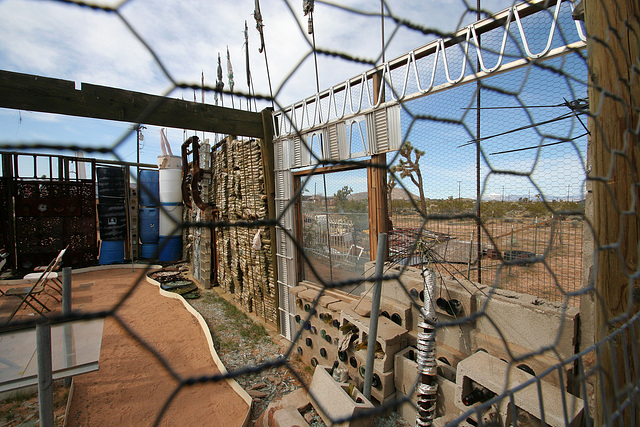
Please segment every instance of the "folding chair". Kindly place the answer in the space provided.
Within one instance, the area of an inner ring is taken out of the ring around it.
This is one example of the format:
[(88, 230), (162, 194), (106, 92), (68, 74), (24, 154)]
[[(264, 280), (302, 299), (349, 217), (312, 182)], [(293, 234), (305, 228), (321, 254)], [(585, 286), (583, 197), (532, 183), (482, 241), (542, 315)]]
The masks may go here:
[[(52, 296), (57, 302), (62, 301), (57, 297), (45, 291), (47, 288), (51, 288), (57, 292), (62, 297), (62, 283), (57, 272), (60, 268), (62, 263), (62, 259), (69, 245), (63, 249), (62, 249), (53, 261), (53, 266), (47, 276), (46, 276), (43, 284), (44, 292)], [(24, 276), (23, 279), (32, 282), (40, 280), (41, 272), (48, 270), (50, 266), (39, 266), (34, 268), (34, 273), (30, 273)]]
[[(51, 270), (55, 265), (56, 259), (54, 259), (40, 275), (36, 282), (31, 287), (21, 287), (11, 288), (6, 291), (3, 296), (21, 298), (21, 302), (14, 310), (6, 322), (9, 323), (21, 307), (25, 304), (32, 308), (37, 313), (44, 317), (44, 311), (51, 311), (44, 303), (36, 297), (45, 290), (45, 283), (46, 283), (50, 274), (52, 273)], [(40, 309), (31, 302), (37, 303), (42, 308)]]
[[(7, 261), (6, 258), (4, 258), (0, 260), (0, 272), (2, 271)], [(4, 295), (4, 293), (1, 288), (0, 291), (0, 296)]]

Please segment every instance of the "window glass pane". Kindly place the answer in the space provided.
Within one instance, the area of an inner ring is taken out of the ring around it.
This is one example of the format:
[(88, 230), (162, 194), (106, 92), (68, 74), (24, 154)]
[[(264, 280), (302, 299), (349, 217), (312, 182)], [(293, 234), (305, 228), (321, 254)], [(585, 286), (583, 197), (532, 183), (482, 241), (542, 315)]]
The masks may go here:
[(302, 245), (309, 262), (303, 260), (303, 279), (318, 283), (329, 283), (364, 277), (364, 264), (370, 260), (369, 245), (369, 230), (367, 180), (367, 169), (354, 170), (312, 175), (300, 178), (303, 189), (301, 203), (301, 215)]

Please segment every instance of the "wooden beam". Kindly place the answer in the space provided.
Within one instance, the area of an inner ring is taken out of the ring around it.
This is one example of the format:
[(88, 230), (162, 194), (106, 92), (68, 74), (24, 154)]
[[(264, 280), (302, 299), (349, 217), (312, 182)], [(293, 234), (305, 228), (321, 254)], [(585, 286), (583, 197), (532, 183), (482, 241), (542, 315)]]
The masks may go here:
[(589, 218), (593, 228), (595, 259), (593, 272), (595, 291), (595, 340), (598, 345), (597, 362), (601, 371), (598, 377), (602, 382), (596, 389), (594, 425), (637, 425), (640, 413), (637, 403), (638, 376), (640, 371), (634, 351), (637, 347), (637, 327), (628, 328), (625, 339), (617, 332), (638, 311), (640, 304), (637, 275), (639, 262), (638, 243), (640, 239), (640, 186), (640, 142), (637, 131), (640, 118), (640, 82), (637, 69), (640, 47), (638, 36), (640, 32), (640, 3), (636, 0), (585, 0), (585, 21), (587, 33), (590, 113), (589, 172), (588, 181), (592, 188), (593, 216)]
[(83, 83), (80, 90), (75, 89), (75, 83), (70, 81), (0, 70), (0, 107), (7, 108), (110, 120), (208, 132), (263, 138), (264, 134), (262, 118), (260, 113), (233, 109), (120, 89)]
[[(375, 261), (377, 256), (378, 234), (388, 232), (389, 217), (387, 197), (387, 169), (378, 167), (370, 167), (367, 169), (368, 181), (368, 196), (369, 227), (370, 255), (371, 261)], [(379, 72), (373, 75), (373, 93), (374, 99), (378, 99), (380, 91), (384, 90), (381, 72)], [(371, 165), (383, 166), (386, 165), (386, 153), (371, 155)]]

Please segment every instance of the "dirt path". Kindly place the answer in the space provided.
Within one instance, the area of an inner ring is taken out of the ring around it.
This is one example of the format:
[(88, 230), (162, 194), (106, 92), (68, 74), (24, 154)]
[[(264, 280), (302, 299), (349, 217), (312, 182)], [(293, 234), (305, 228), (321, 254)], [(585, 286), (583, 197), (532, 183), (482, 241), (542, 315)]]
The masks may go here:
[[(198, 322), (184, 307), (181, 301), (161, 296), (156, 285), (141, 281), (114, 314), (105, 319), (99, 371), (74, 377), (75, 388), (68, 417), (68, 426), (133, 425), (142, 426), (155, 424), (162, 409), (167, 404), (166, 413), (159, 421), (159, 425), (241, 425), (250, 410), (248, 404), (224, 381), (179, 387), (180, 380), (220, 373), (212, 359), (205, 336)], [(83, 311), (110, 310), (121, 300), (123, 295), (139, 280), (141, 269), (134, 272), (126, 268), (73, 275), (73, 307)]]

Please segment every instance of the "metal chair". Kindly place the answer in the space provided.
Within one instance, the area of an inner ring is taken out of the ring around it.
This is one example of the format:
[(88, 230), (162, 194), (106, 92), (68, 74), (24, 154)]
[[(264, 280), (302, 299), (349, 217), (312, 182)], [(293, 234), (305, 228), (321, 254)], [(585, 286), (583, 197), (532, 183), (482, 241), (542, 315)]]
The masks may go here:
[[(44, 317), (44, 311), (51, 311), (37, 296), (44, 292), (46, 283), (50, 280), (50, 276), (53, 268), (56, 264), (57, 257), (56, 256), (41, 274), (40, 272), (38, 279), (34, 282), (32, 286), (20, 287), (11, 288), (4, 292), (3, 297), (10, 297), (21, 298), (20, 302), (14, 310), (6, 322), (8, 324), (13, 318), (19, 310), (25, 304), (32, 308), (37, 313)], [(38, 308), (34, 303), (38, 304), (42, 308)]]
[[(57, 297), (47, 292), (47, 288), (50, 288), (56, 291), (62, 297), (62, 283), (57, 272), (60, 268), (62, 263), (62, 259), (69, 245), (63, 249), (62, 249), (53, 261), (54, 264), (47, 275), (43, 284), (44, 292), (53, 297), (58, 302), (62, 301)], [(24, 276), (23, 279), (32, 282), (40, 280), (41, 272), (48, 270), (49, 266), (39, 266), (34, 268), (34, 273), (30, 273)]]

